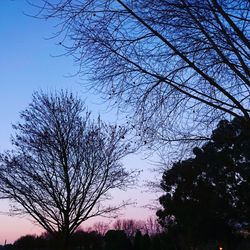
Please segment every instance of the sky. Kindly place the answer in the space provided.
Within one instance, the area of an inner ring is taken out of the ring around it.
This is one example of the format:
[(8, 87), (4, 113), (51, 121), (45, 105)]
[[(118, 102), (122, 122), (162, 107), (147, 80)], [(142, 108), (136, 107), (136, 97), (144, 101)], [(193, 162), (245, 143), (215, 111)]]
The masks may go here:
[[(63, 52), (56, 44), (56, 39), (49, 39), (56, 30), (52, 22), (33, 18), (26, 15), (24, 13), (30, 14), (34, 12), (25, 0), (1, 0), (0, 7), (0, 152), (11, 148), (10, 140), (10, 136), (13, 131), (11, 124), (16, 123), (19, 119), (19, 112), (23, 110), (28, 105), (31, 100), (32, 93), (35, 91), (52, 91), (66, 89), (76, 94), (84, 100), (89, 110), (96, 114), (100, 114), (103, 120), (115, 122), (119, 119), (114, 111), (108, 111), (107, 107), (103, 104), (100, 97), (91, 95), (84, 90), (83, 83), (77, 76), (71, 77), (77, 69), (71, 57), (63, 56), (56, 56)], [(116, 192), (113, 194), (115, 203), (121, 200), (130, 199), (138, 205), (128, 207), (123, 213), (123, 218), (143, 219), (148, 217), (154, 215), (154, 211), (149, 210), (144, 206), (151, 204), (153, 200), (157, 198), (159, 194), (150, 193), (145, 187), (145, 181), (154, 179), (154, 175), (150, 170), (152, 167), (147, 159), (141, 154), (137, 155), (131, 155), (123, 160), (124, 166), (128, 168), (135, 168), (143, 171), (138, 182), (138, 187), (125, 193)], [(0, 200), (0, 245), (6, 242), (11, 243), (19, 237), (26, 234), (38, 234), (44, 230), (33, 223), (29, 217), (9, 215), (8, 211), (12, 204), (5, 200)], [(101, 221), (103, 218), (98, 218), (83, 225), (85, 227), (96, 221)]]

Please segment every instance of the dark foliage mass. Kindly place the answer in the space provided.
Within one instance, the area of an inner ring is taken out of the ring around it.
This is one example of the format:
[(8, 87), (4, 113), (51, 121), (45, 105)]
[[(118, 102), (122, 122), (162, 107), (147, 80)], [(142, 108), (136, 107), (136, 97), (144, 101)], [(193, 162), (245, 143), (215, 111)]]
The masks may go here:
[(223, 241), (228, 248), (226, 249), (234, 249), (238, 245), (236, 233), (243, 232), (249, 232), (250, 226), (250, 151), (250, 133), (249, 128), (245, 126), (245, 122), (237, 118), (231, 122), (224, 120), (221, 121), (213, 132), (210, 141), (206, 143), (200, 148), (193, 148), (194, 157), (189, 159), (174, 163), (172, 167), (164, 172), (162, 179), (161, 186), (165, 193), (159, 200), (163, 208), (157, 213), (162, 225), (168, 228), (169, 232), (178, 237), (189, 247), (196, 247), (202, 243), (212, 241)]

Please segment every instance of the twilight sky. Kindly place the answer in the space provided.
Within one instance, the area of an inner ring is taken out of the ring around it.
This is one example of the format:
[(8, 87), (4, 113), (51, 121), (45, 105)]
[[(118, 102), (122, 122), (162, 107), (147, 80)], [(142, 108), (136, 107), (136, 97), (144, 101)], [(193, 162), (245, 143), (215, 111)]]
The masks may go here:
[[(56, 90), (67, 89), (75, 93), (80, 97), (85, 100), (87, 107), (95, 114), (100, 114), (103, 119), (107, 121), (116, 121), (117, 119), (113, 112), (108, 112), (97, 97), (86, 93), (80, 83), (81, 81), (76, 77), (66, 77), (78, 70), (74, 66), (71, 57), (54, 57), (51, 55), (57, 55), (61, 52), (59, 47), (55, 45), (57, 41), (48, 39), (55, 30), (51, 21), (38, 20), (24, 15), (23, 12), (28, 13), (32, 13), (31, 8), (25, 0), (1, 0), (0, 7), (0, 152), (10, 148), (10, 136), (12, 132), (11, 124), (19, 120), (19, 112), (25, 108), (31, 100), (31, 96), (34, 91), (39, 90), (51, 91)], [(123, 212), (125, 218), (143, 219), (155, 214), (142, 206), (152, 202), (157, 196), (147, 192), (142, 186), (145, 180), (149, 178), (154, 179), (153, 174), (149, 170), (150, 166), (147, 160), (142, 160), (142, 156), (136, 155), (131, 155), (124, 160), (124, 165), (129, 168), (143, 169), (137, 189), (131, 190), (125, 193), (114, 192), (114, 201), (129, 199), (137, 202), (136, 207), (130, 207)], [(0, 245), (4, 244), (5, 240), (10, 243), (22, 235), (39, 233), (43, 230), (35, 225), (26, 217), (14, 217), (6, 214), (11, 205), (6, 201), (0, 200)], [(101, 221), (103, 218), (98, 218), (94, 221)], [(85, 224), (92, 224), (93, 220)]]

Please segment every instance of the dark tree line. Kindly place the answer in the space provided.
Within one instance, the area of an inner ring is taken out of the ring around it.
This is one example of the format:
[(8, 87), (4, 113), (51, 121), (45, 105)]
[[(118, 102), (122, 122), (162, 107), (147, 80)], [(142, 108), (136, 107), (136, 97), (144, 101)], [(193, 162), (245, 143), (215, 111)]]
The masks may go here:
[[(103, 222), (96, 223), (89, 227), (85, 229), (78, 229), (73, 233), (69, 243), (71, 250), (76, 248), (84, 250), (87, 249), (96, 249), (98, 250), (105, 249), (109, 250), (114, 249), (121, 249), (128, 250), (132, 248), (135, 249), (142, 249), (146, 246), (148, 241), (152, 237), (159, 235), (164, 234), (162, 229), (160, 225), (154, 217), (154, 219), (150, 217), (146, 220), (123, 219), (119, 219), (115, 220), (112, 224)], [(48, 232), (43, 232), (40, 236), (32, 235), (27, 235), (23, 236), (16, 240), (13, 244), (9, 244), (5, 245), (5, 249), (9, 248), (22, 250), (23, 249), (44, 249), (51, 248), (54, 250), (57, 246), (57, 242), (53, 235)]]
[[(119, 250), (117, 249), (126, 250), (179, 250), (188, 249), (180, 245), (181, 239), (176, 237), (173, 232), (169, 233), (144, 234), (139, 230), (132, 236), (127, 235), (123, 230), (110, 230), (104, 235), (99, 234), (95, 231), (87, 232), (79, 230), (72, 235), (70, 240), (69, 247), (70, 250)], [(0, 246), (0, 250), (55, 250), (55, 243), (52, 237), (48, 234), (43, 234), (40, 236), (29, 235), (23, 236), (16, 240), (13, 244), (9, 244), (4, 246)], [(250, 246), (250, 238), (241, 238), (234, 250), (248, 250)], [(209, 245), (203, 245), (202, 250), (207, 249), (212, 249), (219, 250), (220, 245), (219, 243), (215, 244), (211, 244)], [(229, 249), (223, 246), (223, 250)]]

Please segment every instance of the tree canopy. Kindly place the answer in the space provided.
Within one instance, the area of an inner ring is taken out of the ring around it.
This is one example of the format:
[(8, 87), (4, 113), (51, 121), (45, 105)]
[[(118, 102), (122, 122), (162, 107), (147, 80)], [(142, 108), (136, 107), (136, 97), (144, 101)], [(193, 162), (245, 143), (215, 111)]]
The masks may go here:
[(139, 135), (147, 142), (152, 141), (157, 143), (200, 140), (207, 139), (207, 131), (214, 127), (224, 114), (227, 119), (242, 116), (249, 122), (250, 53), (250, 4), (248, 0), (233, 1), (229, 0), (207, 0), (203, 1), (195, 0), (107, 0), (103, 1), (93, 0), (84, 1), (78, 0), (65, 0), (59, 1), (41, 0), (30, 2), (39, 7), (38, 17), (47, 19), (54, 18), (57, 22), (59, 44), (65, 48), (65, 53), (73, 55), (79, 66), (79, 73), (83, 75), (88, 74), (92, 80), (90, 85), (103, 93), (108, 100), (113, 100), (127, 111), (130, 106), (134, 112), (132, 127), (136, 127)]
[[(136, 173), (132, 171), (126, 171), (119, 160), (130, 152), (129, 146), (123, 139), (127, 132), (124, 127), (106, 124), (99, 119), (96, 122), (90, 118), (90, 114), (79, 99), (67, 92), (61, 92), (53, 94), (35, 93), (29, 107), (20, 114), (21, 122), (14, 125), (15, 133), (12, 139), (14, 150), (1, 154), (0, 163), (0, 198), (8, 198), (16, 204), (15, 212), (28, 214), (49, 233), (67, 240), (82, 222), (92, 217), (100, 215), (106, 215), (114, 213), (125, 204), (119, 204), (110, 207), (107, 202), (111, 197), (109, 191), (113, 189), (125, 189), (133, 183)], [(67, 242), (64, 242), (64, 247), (67, 248)]]
[(243, 119), (236, 118), (231, 122), (224, 120), (221, 121), (213, 132), (210, 141), (206, 143), (200, 148), (197, 147), (193, 149), (195, 157), (174, 163), (172, 167), (164, 172), (162, 179), (161, 186), (165, 193), (160, 199), (162, 209), (157, 212), (161, 224), (169, 229), (174, 228), (178, 230), (190, 240), (194, 244), (200, 241), (202, 242), (213, 239), (222, 240), (228, 240), (227, 237), (232, 239), (233, 232), (244, 230), (249, 230), (250, 226), (249, 214), (250, 210), (250, 132)]

